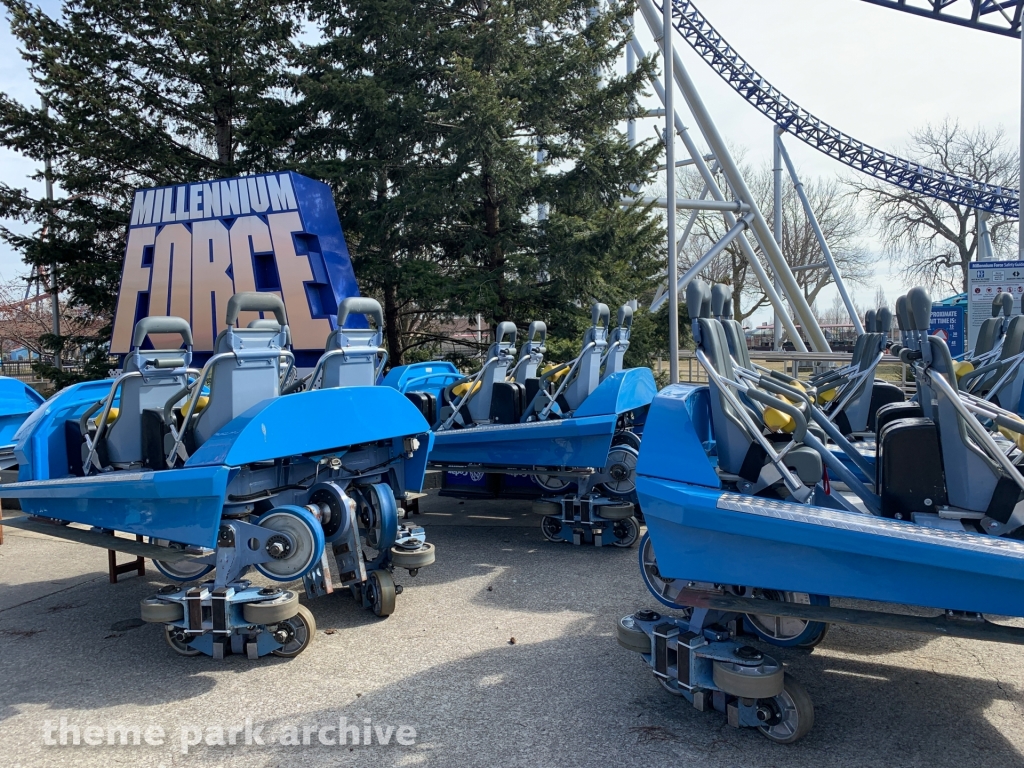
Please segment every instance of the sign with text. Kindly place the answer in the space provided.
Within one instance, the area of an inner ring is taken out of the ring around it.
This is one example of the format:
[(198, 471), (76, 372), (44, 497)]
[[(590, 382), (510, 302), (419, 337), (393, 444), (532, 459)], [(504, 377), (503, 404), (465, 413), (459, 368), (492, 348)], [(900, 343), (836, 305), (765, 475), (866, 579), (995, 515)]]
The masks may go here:
[[(327, 185), (290, 171), (140, 190), (135, 192), (110, 352), (120, 355), (129, 351), (134, 324), (149, 315), (170, 315), (185, 318), (192, 326), (196, 353), (211, 352), (217, 335), (224, 329), (227, 303), (233, 294), (245, 291), (273, 292), (284, 300), (296, 358), (322, 354), (329, 333), (336, 327), (338, 306), (343, 298), (358, 295), (357, 284), (331, 192)], [(242, 328), (261, 314), (244, 311), (237, 321)]]
[(965, 307), (962, 305), (946, 306), (939, 304), (933, 304), (931, 312), (929, 330), (929, 335), (938, 335), (945, 340), (952, 357), (958, 357), (964, 353), (964, 313)]
[(992, 304), (996, 297), (1004, 291), (1014, 296), (1013, 314), (1021, 313), (1021, 302), (1024, 295), (1024, 261), (988, 261), (986, 262), (971, 262), (968, 266), (968, 350), (974, 349), (978, 333), (984, 321), (992, 315)]

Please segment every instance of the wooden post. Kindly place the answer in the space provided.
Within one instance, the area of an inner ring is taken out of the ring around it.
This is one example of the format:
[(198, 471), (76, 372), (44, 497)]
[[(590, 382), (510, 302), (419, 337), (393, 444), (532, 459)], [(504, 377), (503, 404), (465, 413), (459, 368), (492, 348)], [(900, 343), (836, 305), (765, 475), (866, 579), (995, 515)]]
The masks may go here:
[[(108, 550), (108, 569), (109, 583), (116, 584), (120, 575), (128, 573), (134, 572), (139, 576), (145, 576), (145, 558), (140, 556), (121, 564), (117, 564), (117, 552), (114, 550)], [(142, 535), (136, 535), (135, 540), (142, 543), (144, 539)]]

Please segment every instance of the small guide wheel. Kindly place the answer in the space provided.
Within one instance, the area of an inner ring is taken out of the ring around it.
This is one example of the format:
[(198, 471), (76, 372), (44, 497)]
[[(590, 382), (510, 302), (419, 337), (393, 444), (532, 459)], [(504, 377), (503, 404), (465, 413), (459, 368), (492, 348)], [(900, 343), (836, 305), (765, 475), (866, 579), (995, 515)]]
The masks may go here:
[(812, 700), (802, 685), (788, 673), (784, 673), (784, 690), (772, 698), (759, 700), (757, 715), (763, 724), (758, 727), (759, 731), (770, 740), (782, 744), (790, 744), (799, 740), (812, 729), (814, 722), (814, 709)]
[(258, 625), (267, 625), (277, 623), (289, 619), (295, 615), (299, 607), (297, 593), (285, 590), (272, 599), (261, 601), (243, 603), (242, 608), (243, 618), (248, 623)]
[(410, 550), (399, 544), (391, 547), (390, 551), (392, 562), (395, 566), (407, 569), (417, 569), (435, 563), (435, 548), (430, 542), (423, 542), (419, 548)]
[(652, 646), (650, 637), (641, 629), (635, 623), (633, 615), (622, 617), (616, 624), (616, 638), (619, 645), (628, 650), (640, 653), (651, 653)]
[(614, 521), (612, 525), (612, 530), (613, 536), (612, 545), (621, 548), (628, 548), (634, 546), (640, 538), (640, 526), (638, 521), (633, 517)]
[(563, 542), (564, 540), (561, 535), (563, 525), (562, 521), (559, 517), (548, 515), (543, 518), (541, 522), (542, 533), (547, 540), (553, 542)]
[(273, 654), (282, 657), (291, 658), (297, 656), (309, 646), (315, 637), (316, 629), (316, 624), (314, 616), (305, 606), (299, 605), (298, 610), (295, 615), (285, 621), (279, 622), (273, 632), (275, 639), (282, 643), (282, 647), (272, 651)]
[(382, 617), (390, 616), (395, 610), (396, 590), (394, 580), (390, 572), (386, 570), (374, 570), (369, 573), (368, 582), (366, 588), (368, 592), (367, 596), (371, 609), (375, 615)]
[(183, 620), (184, 615), (184, 609), (181, 603), (160, 600), (156, 597), (150, 597), (141, 601), (140, 607), (142, 620), (149, 623), (170, 623)]
[(167, 644), (177, 653), (183, 656), (195, 656), (200, 655), (201, 651), (191, 647), (183, 639), (179, 639), (178, 635), (181, 634), (180, 630), (171, 627), (167, 627), (164, 634)]

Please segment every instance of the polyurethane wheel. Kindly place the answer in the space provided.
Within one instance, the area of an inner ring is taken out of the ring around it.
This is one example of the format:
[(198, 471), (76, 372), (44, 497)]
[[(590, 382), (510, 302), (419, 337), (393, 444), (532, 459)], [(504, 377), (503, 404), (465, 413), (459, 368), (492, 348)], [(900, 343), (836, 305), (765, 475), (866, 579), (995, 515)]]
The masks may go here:
[(651, 642), (650, 637), (636, 625), (631, 615), (619, 619), (616, 623), (616, 638), (619, 645), (628, 650), (640, 653), (651, 653)]
[(556, 493), (566, 490), (571, 484), (572, 480), (563, 476), (539, 474), (534, 476), (534, 480), (540, 487), (549, 492)]
[[(183, 561), (169, 562), (154, 559), (153, 562), (158, 571), (168, 578), (178, 581), (190, 581), (198, 579), (208, 574), (214, 569), (213, 565), (191, 561)], [(165, 539), (157, 539), (150, 537), (149, 543), (171, 549), (185, 549), (187, 548)]]
[(662, 687), (668, 692), (676, 696), (685, 696), (684, 689), (678, 687), (674, 687), (668, 680), (659, 677), (658, 680)]
[(200, 655), (200, 651), (176, 639), (173, 635), (175, 630), (171, 628), (166, 628), (164, 633), (166, 642), (176, 653), (188, 657)]
[(621, 520), (625, 520), (633, 517), (634, 511), (634, 504), (627, 502), (615, 502), (617, 503), (596, 505), (593, 509), (595, 513), (603, 519), (612, 521)]
[(386, 570), (374, 570), (369, 573), (368, 584), (370, 607), (374, 614), (380, 617), (390, 616), (395, 610), (396, 590), (392, 574)]
[(531, 507), (531, 511), (536, 515), (560, 517), (562, 513), (562, 509), (561, 504), (551, 501), (540, 499), (532, 502)]
[(182, 620), (184, 616), (184, 609), (181, 603), (164, 601), (154, 597), (143, 599), (140, 604), (142, 620), (149, 623), (169, 623)]
[[(745, 614), (746, 626), (755, 634), (766, 642), (781, 647), (789, 647), (812, 648), (821, 642), (828, 630), (829, 624), (790, 617), (778, 617), (753, 613)], [(752, 591), (754, 597), (770, 600), (798, 604), (828, 606), (830, 601), (827, 596), (784, 591), (756, 589)]]
[(248, 623), (258, 625), (265, 625), (278, 623), (291, 618), (296, 614), (299, 607), (298, 596), (295, 592), (285, 590), (279, 595), (271, 599), (257, 602), (247, 602), (242, 605), (243, 618)]
[(713, 661), (713, 680), (716, 687), (728, 694), (743, 698), (769, 699), (784, 692), (784, 670), (781, 664), (769, 657), (765, 657), (759, 666), (748, 666), (726, 661)]
[(611, 479), (601, 484), (600, 488), (610, 495), (618, 497), (627, 497), (636, 490), (636, 468), (638, 460), (638, 451), (629, 445), (621, 444), (612, 446), (609, 452), (605, 468)]
[(640, 526), (637, 520), (632, 517), (621, 520), (615, 520), (612, 525), (613, 538), (612, 545), (616, 547), (627, 548), (634, 546), (640, 538)]
[(564, 543), (564, 539), (561, 536), (563, 525), (560, 517), (550, 515), (544, 517), (541, 522), (542, 533), (546, 540), (557, 543)]
[(278, 623), (278, 629), (284, 629), (292, 636), (281, 648), (271, 651), (275, 655), (281, 657), (292, 658), (298, 655), (308, 647), (314, 639), (316, 631), (316, 624), (314, 616), (305, 606), (299, 605), (298, 610), (291, 618)]
[(802, 685), (788, 673), (785, 673), (783, 692), (770, 699), (758, 701), (760, 719), (762, 706), (768, 716), (764, 725), (757, 726), (760, 732), (775, 743), (790, 744), (799, 740), (812, 729), (814, 722), (814, 709), (812, 700)]
[(420, 548), (415, 550), (407, 550), (397, 545), (390, 548), (390, 552), (392, 561), (395, 566), (407, 569), (416, 569), (430, 565), (435, 562), (435, 549), (432, 543), (424, 542)]

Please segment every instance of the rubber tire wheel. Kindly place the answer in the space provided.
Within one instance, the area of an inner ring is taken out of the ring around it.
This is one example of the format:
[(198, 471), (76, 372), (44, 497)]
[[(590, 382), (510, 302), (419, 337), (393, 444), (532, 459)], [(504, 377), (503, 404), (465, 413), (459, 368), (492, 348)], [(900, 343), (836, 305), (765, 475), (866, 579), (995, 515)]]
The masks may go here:
[(551, 516), (561, 518), (562, 513), (562, 509), (561, 505), (555, 502), (540, 500), (534, 500), (531, 506), (531, 512), (544, 516)]
[(294, 592), (286, 590), (276, 597), (263, 601), (243, 603), (242, 608), (243, 618), (247, 623), (257, 625), (267, 625), (279, 623), (292, 618), (299, 611), (298, 595)]
[(627, 502), (617, 503), (598, 505), (595, 507), (595, 511), (602, 519), (611, 521), (624, 520), (634, 516), (634, 504)]
[(180, 643), (171, 636), (172, 629), (166, 627), (164, 634), (166, 643), (177, 653), (183, 656), (190, 657), (200, 655), (202, 652), (185, 644)]
[(620, 619), (616, 622), (616, 638), (619, 645), (628, 650), (639, 653), (651, 653), (652, 647), (650, 637), (644, 632), (631, 623), (628, 625), (623, 622), (632, 621), (632, 616), (627, 616)]
[(375, 597), (370, 607), (375, 615), (381, 617), (387, 617), (394, 613), (395, 609), (396, 590), (392, 574), (386, 570), (375, 570), (370, 572), (368, 578), (374, 591)]
[(762, 695), (756, 693), (763, 692), (765, 688), (778, 690), (777, 686), (784, 686), (784, 670), (781, 663), (776, 662), (777, 666), (774, 672), (763, 675), (746, 675), (729, 669), (733, 662), (713, 661), (713, 679), (715, 686), (729, 695), (746, 698), (770, 699), (774, 696)]
[(786, 672), (784, 683), (784, 693), (779, 695), (789, 699), (797, 716), (796, 728), (789, 735), (771, 735), (771, 729), (779, 727), (762, 725), (757, 728), (767, 739), (780, 744), (792, 744), (805, 736), (813, 728), (815, 716), (813, 703), (805, 688), (790, 674)]
[(285, 621), (290, 622), (299, 621), (304, 627), (307, 636), (301, 641), (297, 648), (286, 650), (282, 648), (271, 651), (273, 655), (286, 658), (293, 658), (303, 652), (312, 642), (315, 637), (317, 627), (313, 614), (304, 606), (300, 604), (296, 613)]
[(164, 601), (151, 597), (141, 601), (140, 606), (142, 620), (148, 623), (161, 623), (165, 624), (180, 621), (184, 618), (184, 608), (181, 603)]
[(623, 520), (613, 522), (613, 533), (614, 531), (614, 526), (627, 525), (631, 527), (631, 534), (625, 539), (621, 539), (615, 538), (612, 542), (612, 546), (622, 548), (629, 548), (636, 545), (640, 538), (641, 531), (639, 522), (634, 518), (630, 517)]
[[(560, 536), (563, 529), (563, 522), (560, 516), (546, 515), (541, 522), (541, 526), (542, 534), (547, 541), (554, 543), (568, 543)], [(557, 535), (553, 532), (557, 524)], [(551, 530), (549, 532), (549, 525)]]
[(406, 550), (400, 547), (396, 546), (391, 547), (390, 552), (391, 558), (394, 565), (406, 569), (414, 569), (424, 567), (434, 563), (436, 551), (432, 543), (424, 542), (420, 549), (412, 551)]

